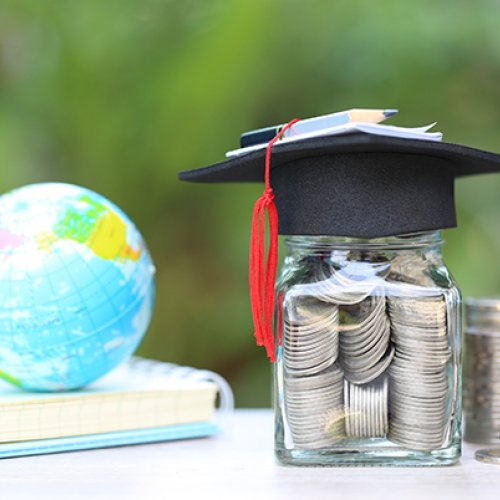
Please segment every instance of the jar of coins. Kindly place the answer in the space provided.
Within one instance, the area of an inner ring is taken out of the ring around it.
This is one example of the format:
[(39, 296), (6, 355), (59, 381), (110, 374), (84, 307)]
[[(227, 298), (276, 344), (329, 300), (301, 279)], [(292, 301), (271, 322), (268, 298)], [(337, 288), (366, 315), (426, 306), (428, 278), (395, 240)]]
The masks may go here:
[(500, 298), (470, 298), (466, 300), (465, 313), (466, 324), (465, 335), (465, 370), (464, 397), (465, 439), (470, 442), (500, 444)]
[[(454, 180), (471, 175), (500, 172), (500, 154), (441, 141), (441, 134), (426, 134), (427, 128), (396, 133), (392, 127), (366, 127), (364, 123), (331, 127), (331, 115), (264, 128), (242, 135), (239, 149), (228, 151), (226, 161), (179, 173), (180, 180), (205, 184), (263, 182), (264, 189), (254, 206), (251, 228), (249, 262), (250, 307), (256, 344), (263, 347), (275, 370), (275, 450), (280, 462), (299, 465), (449, 465), (457, 462), (461, 452), (460, 293), (442, 259), (440, 234), (435, 230), (455, 227)], [(275, 289), (280, 234), (286, 238), (289, 251)], [(382, 116), (373, 109), (370, 116)]]
[(461, 440), (460, 293), (442, 259), (440, 233), (435, 232), (373, 239), (308, 236), (290, 236), (286, 240), (289, 251), (277, 285), (278, 301), (275, 314), (277, 361), (275, 365), (276, 453), (281, 462), (302, 465), (442, 465), (455, 463), (460, 455)]

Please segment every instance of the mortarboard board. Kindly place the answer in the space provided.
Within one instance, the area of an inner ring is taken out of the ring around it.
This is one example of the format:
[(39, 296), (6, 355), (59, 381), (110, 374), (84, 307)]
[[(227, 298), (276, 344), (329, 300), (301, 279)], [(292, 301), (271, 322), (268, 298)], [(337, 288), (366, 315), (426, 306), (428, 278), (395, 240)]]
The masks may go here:
[[(274, 284), (277, 260), (277, 232), (287, 235), (312, 235), (372, 238), (436, 230), (456, 226), (454, 195), (454, 181), (456, 177), (500, 171), (500, 155), (455, 144), (361, 133), (315, 137), (281, 144), (272, 151), (272, 146), (297, 119), (286, 125), (278, 135), (271, 140), (267, 149), (250, 152), (204, 168), (181, 172), (179, 180), (204, 183), (225, 182), (265, 182), (265, 191), (255, 205), (250, 252), (250, 293), (257, 343), (266, 347), (268, 355), (272, 361), (276, 360), (272, 330), (272, 318), (274, 306)], [(268, 213), (270, 228), (270, 245), (267, 262), (264, 262), (264, 223), (266, 209)]]
[[(344, 135), (319, 137), (287, 143), (274, 148), (272, 153), (271, 180), (279, 216), (279, 233), (287, 235), (328, 235), (373, 238), (455, 227), (454, 182), (455, 177), (486, 173), (500, 172), (500, 155), (451, 143), (398, 138), (370, 134), (356, 133)], [(184, 181), (207, 183), (230, 182), (260, 182), (264, 180), (265, 150), (251, 152), (204, 168), (181, 172), (178, 177)]]

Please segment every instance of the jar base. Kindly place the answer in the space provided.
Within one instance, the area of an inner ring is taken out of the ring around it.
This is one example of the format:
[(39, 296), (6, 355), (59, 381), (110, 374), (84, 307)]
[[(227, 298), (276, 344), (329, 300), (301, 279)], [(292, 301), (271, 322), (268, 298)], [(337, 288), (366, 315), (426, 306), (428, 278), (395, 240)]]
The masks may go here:
[(447, 448), (428, 452), (399, 449), (384, 449), (356, 451), (352, 450), (346, 451), (333, 449), (313, 450), (306, 450), (275, 448), (275, 455), (280, 464), (298, 466), (375, 466), (408, 467), (450, 466), (457, 463), (461, 455), (461, 444), (455, 444)]

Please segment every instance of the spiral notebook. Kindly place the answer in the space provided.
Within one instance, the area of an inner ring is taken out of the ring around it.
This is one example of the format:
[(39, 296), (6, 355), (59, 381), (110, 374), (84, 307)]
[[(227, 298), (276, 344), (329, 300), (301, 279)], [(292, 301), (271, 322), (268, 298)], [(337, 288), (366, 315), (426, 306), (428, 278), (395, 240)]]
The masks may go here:
[(132, 358), (129, 362), (116, 369), (84, 390), (62, 393), (28, 393), (0, 381), (0, 458), (117, 446), (211, 436), (221, 430), (216, 418), (216, 399), (219, 395), (219, 412), (227, 413), (233, 409), (233, 397), (229, 384), (219, 375), (209, 371), (139, 358)]

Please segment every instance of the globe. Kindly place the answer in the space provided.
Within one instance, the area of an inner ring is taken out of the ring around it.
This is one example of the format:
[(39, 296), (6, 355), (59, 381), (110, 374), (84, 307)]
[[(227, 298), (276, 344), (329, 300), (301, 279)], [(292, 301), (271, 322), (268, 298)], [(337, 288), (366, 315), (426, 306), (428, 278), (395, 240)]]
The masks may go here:
[(115, 205), (99, 194), (78, 186), (59, 183), (42, 183), (29, 185), (0, 196), (0, 377), (24, 389), (38, 391), (59, 391), (80, 388), (100, 377), (132, 355), (142, 339), (150, 322), (154, 300), (154, 267), (143, 238), (128, 217)]

